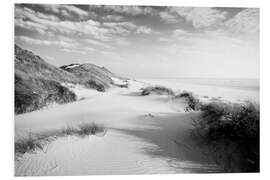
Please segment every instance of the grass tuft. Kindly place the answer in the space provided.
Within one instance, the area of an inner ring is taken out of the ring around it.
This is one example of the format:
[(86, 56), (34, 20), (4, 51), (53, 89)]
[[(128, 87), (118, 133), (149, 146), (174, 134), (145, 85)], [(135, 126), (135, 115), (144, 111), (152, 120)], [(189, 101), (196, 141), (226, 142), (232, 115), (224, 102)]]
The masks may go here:
[(37, 150), (41, 150), (43, 149), (44, 143), (37, 138), (32, 135), (32, 133), (29, 133), (29, 136), (25, 138), (19, 140), (15, 142), (15, 153), (18, 153), (23, 154), (27, 152), (31, 153)]
[(83, 123), (79, 125), (79, 128), (78, 133), (80, 136), (95, 135), (95, 134), (104, 132), (105, 130), (104, 126), (94, 123)]
[(43, 150), (43, 149), (46, 144), (59, 137), (68, 136), (73, 136), (77, 135), (78, 136), (83, 137), (91, 135), (99, 135), (103, 136), (106, 134), (106, 130), (104, 126), (96, 123), (80, 123), (76, 129), (74, 126), (68, 126), (64, 128), (63, 129), (48, 133), (38, 134), (33, 135), (31, 132), (27, 137), (20, 139), (15, 142), (15, 154), (33, 153), (34, 152), (38, 150)]
[(75, 135), (78, 131), (75, 127), (68, 125), (68, 126), (62, 129), (61, 134), (64, 135)]
[(96, 123), (95, 122), (91, 123), (85, 123), (87, 122), (79, 124), (77, 128), (76, 128), (73, 126), (68, 126), (62, 129), (61, 134), (62, 135), (75, 135), (82, 136), (97, 135), (95, 134), (106, 132), (106, 130), (104, 126)]
[(141, 95), (144, 96), (152, 94), (165, 95), (167, 95), (174, 96), (175, 94), (173, 90), (169, 88), (162, 86), (148, 86), (150, 87), (142, 88), (142, 90)]
[(180, 98), (185, 98), (186, 102), (187, 100), (188, 108), (186, 110), (186, 111), (195, 110), (199, 110), (201, 104), (198, 98), (195, 97), (193, 93), (184, 91), (185, 92), (183, 92), (179, 94), (174, 97), (175, 99)]

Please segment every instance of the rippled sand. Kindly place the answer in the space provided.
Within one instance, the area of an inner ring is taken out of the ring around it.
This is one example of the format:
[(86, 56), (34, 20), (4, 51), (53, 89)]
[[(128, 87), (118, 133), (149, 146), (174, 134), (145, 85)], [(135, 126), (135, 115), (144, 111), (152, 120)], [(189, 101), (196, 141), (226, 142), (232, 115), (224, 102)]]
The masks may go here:
[(106, 174), (138, 174), (171, 173), (208, 172), (219, 171), (217, 166), (213, 162), (210, 157), (205, 156), (202, 149), (191, 135), (190, 131), (192, 128), (191, 119), (197, 117), (197, 113), (190, 113), (184, 112), (185, 103), (180, 101), (175, 102), (166, 96), (139, 96), (138, 93), (140, 88), (147, 84), (131, 81), (131, 85), (128, 89), (122, 88), (116, 88), (104, 93), (89, 91), (89, 95), (84, 89), (83, 94), (85, 96), (84, 100), (43, 110), (16, 116), (15, 119), (15, 138), (19, 139), (26, 135), (30, 132), (37, 133), (60, 129), (70, 124), (74, 125), (83, 122), (96, 122), (104, 125), (107, 129), (107, 133), (103, 136), (91, 136), (83, 138), (72, 136), (58, 138), (47, 145), (42, 151), (38, 151), (34, 153), (26, 153), (15, 161), (15, 176), (22, 176), (63, 175), (83, 175)]

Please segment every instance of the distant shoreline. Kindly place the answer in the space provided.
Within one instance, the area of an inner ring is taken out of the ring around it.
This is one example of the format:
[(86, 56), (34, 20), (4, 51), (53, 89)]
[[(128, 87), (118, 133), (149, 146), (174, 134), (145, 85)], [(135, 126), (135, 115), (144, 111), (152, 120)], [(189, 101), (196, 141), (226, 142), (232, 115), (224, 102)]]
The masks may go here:
[(183, 83), (187, 84), (200, 85), (208, 86), (225, 87), (231, 88), (244, 90), (248, 90), (259, 91), (260, 89), (260, 84), (259, 79), (250, 79), (230, 78), (138, 78), (136, 79), (143, 80), (162, 80), (162, 81), (166, 80), (170, 82)]

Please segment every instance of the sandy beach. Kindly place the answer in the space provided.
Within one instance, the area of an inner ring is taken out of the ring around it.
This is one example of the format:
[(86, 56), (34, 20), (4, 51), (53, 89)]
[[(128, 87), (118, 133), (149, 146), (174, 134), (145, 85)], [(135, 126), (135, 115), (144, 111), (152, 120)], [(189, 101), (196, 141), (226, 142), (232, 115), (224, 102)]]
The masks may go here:
[(186, 102), (181, 100), (176, 101), (167, 96), (163, 95), (140, 96), (140, 88), (148, 86), (149, 82), (146, 83), (139, 81), (128, 80), (129, 88), (112, 88), (106, 92), (98, 92), (98, 91), (75, 87), (73, 90), (82, 100), (72, 103), (46, 108), (42, 110), (15, 116), (15, 140), (22, 138), (30, 133), (44, 133), (49, 131), (58, 130), (70, 125), (74, 125), (85, 122), (89, 123), (94, 122), (103, 125), (107, 129), (106, 133), (101, 136), (95, 135), (83, 138), (74, 136), (60, 137), (47, 144), (45, 148), (34, 153), (26, 153), (15, 161), (15, 176), (66, 175), (84, 175), (107, 174), (140, 174), (173, 173), (212, 172), (219, 172), (220, 168), (215, 164), (211, 157), (204, 154), (207, 149), (201, 147), (196, 138), (191, 135), (192, 123), (192, 119), (196, 118), (199, 112), (185, 112)]
[(215, 173), (260, 173), (260, 32), (260, 8), (243, 6), (207, 7), (186, 7), (170, 5), (133, 5), (79, 4), (73, 3), (56, 4), (14, 3), (13, 8), (13, 29), (14, 57), (12, 81), (14, 85), (12, 98), (14, 107), (14, 176), (62, 176), (148, 174)]

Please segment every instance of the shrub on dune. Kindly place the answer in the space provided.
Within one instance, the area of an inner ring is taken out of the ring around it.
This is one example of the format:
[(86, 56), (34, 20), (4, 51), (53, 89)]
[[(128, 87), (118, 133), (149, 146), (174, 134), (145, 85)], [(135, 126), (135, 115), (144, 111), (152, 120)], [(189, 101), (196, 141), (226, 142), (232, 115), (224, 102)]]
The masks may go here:
[(76, 128), (73, 126), (68, 126), (63, 129), (62, 128), (61, 134), (64, 135), (75, 135), (84, 136), (95, 135), (102, 132), (105, 132), (105, 128), (104, 126), (93, 122), (94, 123), (83, 123), (79, 124), (77, 128)]
[(33, 152), (37, 150), (42, 150), (44, 145), (38, 138), (36, 138), (30, 133), (28, 137), (21, 139), (15, 142), (15, 153), (18, 153), (23, 154), (27, 152)]
[(96, 123), (83, 123), (79, 125), (79, 127), (78, 134), (82, 136), (90, 135), (94, 135), (100, 133), (105, 132), (105, 130), (104, 126), (100, 125)]
[(61, 133), (64, 135), (73, 135), (77, 133), (78, 131), (79, 130), (72, 126), (68, 126), (64, 128), (63, 128)]
[(145, 96), (146, 95), (154, 94), (161, 95), (167, 95), (174, 96), (175, 94), (173, 90), (169, 88), (162, 86), (148, 86), (150, 87), (142, 88), (142, 90), (141, 95)]
[(89, 80), (85, 83), (85, 85), (86, 87), (96, 89), (96, 90), (101, 92), (105, 92), (106, 88), (103, 84), (98, 82), (99, 81)]
[(249, 172), (259, 172), (259, 118), (260, 116), (259, 105), (249, 102), (244, 103), (246, 104), (233, 104), (225, 103), (218, 101), (219, 102), (214, 102), (204, 105), (200, 108), (202, 112), (201, 118), (194, 123), (195, 128), (199, 134), (203, 137), (216, 149), (221, 147), (220, 152), (217, 152), (218, 156), (223, 156), (223, 162), (226, 161), (225, 168), (230, 171), (235, 171), (238, 167), (238, 171)]
[(175, 99), (180, 98), (185, 98), (185, 99), (187, 102), (188, 106), (187, 111), (191, 110), (189, 109), (194, 110), (198, 110), (200, 108), (200, 104), (201, 104), (198, 98), (197, 98), (192, 94), (194, 93), (188, 92), (183, 92), (175, 96)]

